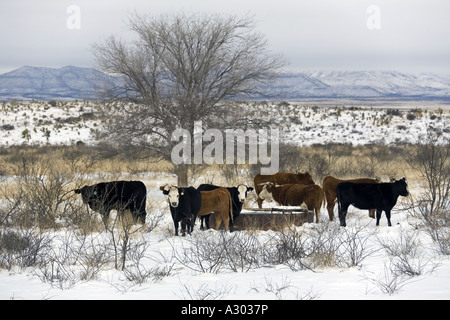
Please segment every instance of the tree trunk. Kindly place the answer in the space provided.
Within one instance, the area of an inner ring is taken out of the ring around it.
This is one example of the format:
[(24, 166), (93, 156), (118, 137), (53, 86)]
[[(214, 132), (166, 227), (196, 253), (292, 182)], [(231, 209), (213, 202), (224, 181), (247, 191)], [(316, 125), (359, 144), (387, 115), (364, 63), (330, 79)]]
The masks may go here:
[(188, 185), (188, 165), (184, 164), (181, 164), (176, 167), (177, 181), (177, 186), (180, 187), (187, 187)]

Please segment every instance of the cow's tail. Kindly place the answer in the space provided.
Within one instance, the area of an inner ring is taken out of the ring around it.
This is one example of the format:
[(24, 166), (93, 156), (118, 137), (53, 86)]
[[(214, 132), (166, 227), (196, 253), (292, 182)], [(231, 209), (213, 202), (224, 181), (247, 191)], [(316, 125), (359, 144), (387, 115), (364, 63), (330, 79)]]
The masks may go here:
[(233, 205), (231, 196), (227, 190), (228, 194), (229, 204), (229, 212), (230, 218), (232, 223), (234, 223), (233, 218)]
[(338, 207), (338, 212), (341, 212), (341, 203), (340, 198), (341, 194), (340, 196), (340, 191), (337, 187), (336, 190), (336, 198), (335, 202), (336, 200)]
[(325, 190), (322, 186), (321, 191), (320, 206), (322, 207), (326, 207), (326, 201)]

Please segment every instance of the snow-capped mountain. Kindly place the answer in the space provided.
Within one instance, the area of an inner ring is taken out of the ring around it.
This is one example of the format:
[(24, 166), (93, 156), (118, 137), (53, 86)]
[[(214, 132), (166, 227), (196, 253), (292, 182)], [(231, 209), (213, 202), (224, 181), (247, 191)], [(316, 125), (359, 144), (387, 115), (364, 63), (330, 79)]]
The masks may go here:
[[(450, 100), (450, 76), (443, 76), (430, 73), (425, 73), (416, 75), (392, 71), (319, 71), (315, 72), (287, 73), (281, 75), (278, 80), (271, 83), (264, 88), (270, 98), (288, 100), (292, 101), (307, 98), (332, 98), (373, 99), (379, 98), (432, 100), (436, 99)], [(69, 66), (58, 68), (51, 68), (25, 66), (10, 72), (0, 75), (0, 100), (33, 100), (66, 100), (83, 99), (92, 100), (101, 99), (102, 88), (110, 87), (119, 82), (119, 78), (104, 73), (92, 68), (84, 68)]]
[(117, 79), (104, 73), (92, 68), (85, 68), (70, 66), (59, 68), (35, 67), (25, 66), (4, 74), (0, 75), (0, 100), (9, 100), (13, 99), (20, 100), (50, 100), (99, 99), (101, 90), (98, 90), (105, 85), (112, 85)]
[(441, 76), (429, 73), (416, 75), (391, 71), (332, 71), (328, 72), (309, 72), (285, 75), (281, 77), (278, 86), (287, 94), (290, 99), (309, 98), (354, 98), (358, 99), (371, 98), (390, 98), (427, 100), (434, 99), (450, 99), (450, 76)]

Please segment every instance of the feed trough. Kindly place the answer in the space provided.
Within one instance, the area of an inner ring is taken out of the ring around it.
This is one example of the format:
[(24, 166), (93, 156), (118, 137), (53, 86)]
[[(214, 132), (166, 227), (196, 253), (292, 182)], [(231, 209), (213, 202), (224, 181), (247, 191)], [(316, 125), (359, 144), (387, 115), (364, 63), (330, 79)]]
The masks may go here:
[[(238, 217), (234, 220), (234, 230), (270, 230), (268, 229), (277, 230), (293, 225), (300, 226), (304, 223), (310, 223), (314, 221), (314, 212), (312, 211), (306, 210), (300, 207), (275, 207), (271, 208), (257, 208), (243, 209)], [(215, 218), (213, 213), (210, 218), (210, 227), (215, 227)], [(221, 229), (223, 229), (223, 225), (222, 223)]]

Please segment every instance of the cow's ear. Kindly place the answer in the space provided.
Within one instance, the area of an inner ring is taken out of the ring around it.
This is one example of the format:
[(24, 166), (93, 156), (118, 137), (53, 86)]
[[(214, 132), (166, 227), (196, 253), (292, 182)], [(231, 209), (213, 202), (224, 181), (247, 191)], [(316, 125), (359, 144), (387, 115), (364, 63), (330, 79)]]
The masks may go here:
[(166, 186), (161, 186), (159, 187), (160, 191), (164, 191), (165, 187)]

